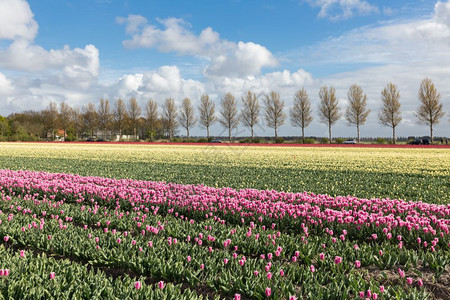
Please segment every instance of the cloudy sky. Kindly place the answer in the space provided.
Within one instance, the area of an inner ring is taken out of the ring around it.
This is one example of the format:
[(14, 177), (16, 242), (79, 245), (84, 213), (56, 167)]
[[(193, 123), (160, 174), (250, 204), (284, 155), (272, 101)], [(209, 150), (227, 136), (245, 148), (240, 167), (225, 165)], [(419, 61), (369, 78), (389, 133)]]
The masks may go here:
[[(162, 104), (166, 97), (173, 97), (179, 104), (184, 97), (190, 97), (197, 107), (201, 94), (207, 93), (214, 99), (218, 109), (220, 98), (229, 91), (239, 100), (248, 89), (261, 97), (272, 90), (280, 93), (288, 111), (295, 91), (305, 86), (312, 102), (314, 121), (306, 130), (306, 135), (327, 136), (327, 126), (318, 121), (318, 90), (323, 85), (335, 87), (342, 111), (347, 106), (347, 89), (354, 83), (360, 85), (367, 94), (369, 107), (372, 111), (361, 131), (361, 136), (390, 136), (392, 129), (380, 126), (377, 116), (380, 106), (380, 93), (389, 81), (398, 85), (401, 95), (403, 121), (398, 128), (398, 136), (428, 135), (428, 127), (417, 122), (414, 112), (418, 106), (417, 93), (421, 80), (427, 77), (432, 79), (441, 95), (447, 115), (435, 129), (435, 136), (450, 134), (450, 1), (418, 0), (288, 0), (279, 1), (259, 0), (228, 0), (218, 1), (196, 0), (175, 1), (105, 0), (0, 0), (0, 116), (31, 109), (39, 110), (47, 107), (50, 102), (65, 102), (80, 107), (90, 102), (97, 104), (102, 97), (114, 102), (120, 97), (125, 100), (135, 96), (142, 108), (150, 98)], [(333, 136), (356, 136), (355, 129), (342, 119), (333, 128)], [(279, 135), (295, 135), (301, 132), (287, 121), (279, 130)], [(255, 131), (258, 136), (272, 135), (274, 131), (262, 125)], [(216, 124), (211, 131), (215, 135), (222, 134), (223, 130)], [(241, 126), (237, 133), (248, 136), (248, 130)], [(198, 127), (191, 134), (202, 135), (205, 131)]]

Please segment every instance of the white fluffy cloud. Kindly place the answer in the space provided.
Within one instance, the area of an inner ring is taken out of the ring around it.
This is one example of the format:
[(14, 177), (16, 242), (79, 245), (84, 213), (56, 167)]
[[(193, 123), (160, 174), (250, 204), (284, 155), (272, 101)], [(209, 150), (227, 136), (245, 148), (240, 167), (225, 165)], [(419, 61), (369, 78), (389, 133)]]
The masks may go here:
[(238, 44), (234, 44), (225, 52), (220, 52), (210, 57), (211, 62), (205, 69), (204, 71), (207, 76), (212, 76), (221, 77), (225, 76), (242, 77), (260, 74), (262, 67), (269, 66), (276, 66), (276, 61), (271, 52), (261, 45), (250, 42), (245, 43), (240, 41)]
[(99, 54), (97, 48), (92, 45), (88, 45), (83, 48), (70, 49), (70, 46), (65, 46), (61, 49), (53, 49), (47, 50), (38, 45), (34, 44), (34, 39), (37, 33), (38, 25), (30, 8), (28, 3), (23, 0), (2, 0), (0, 3), (0, 40), (5, 40), (10, 42), (4, 44), (6, 48), (0, 48), (0, 67), (10, 70), (18, 70), (32, 72), (47, 70), (55, 70), (60, 71), (69, 78), (75, 79), (80, 75), (85, 78), (85, 73), (88, 73), (94, 77), (98, 76), (99, 61), (98, 58)]
[(0, 3), (0, 39), (6, 39), (13, 40), (18, 39), (33, 40), (37, 33), (38, 29), (38, 25), (28, 4), (25, 0), (2, 0)]
[[(99, 68), (99, 54), (97, 48), (92, 45), (88, 45), (83, 48), (79, 48), (71, 49), (67, 46), (61, 49), (53, 50), (48, 51), (37, 45), (33, 45), (23, 40), (16, 40), (6, 50), (0, 50), (0, 71), (2, 67), (11, 74), (9, 82), (13, 82), (16, 87), (14, 95), (8, 98), (10, 110), (15, 111), (30, 109), (41, 109), (45, 107), (49, 101), (59, 101), (77, 100), (73, 103), (79, 103), (82, 94), (85, 99), (92, 99), (90, 93), (97, 88)], [(0, 114), (4, 114), (3, 110)]]
[(6, 50), (0, 50), (0, 67), (11, 70), (15, 70), (26, 71), (40, 77), (40, 79), (56, 85), (60, 85), (68, 88), (72, 87), (77, 88), (86, 89), (97, 81), (99, 66), (99, 53), (97, 48), (92, 45), (87, 45), (83, 48), (79, 48), (71, 49), (67, 46), (61, 49), (48, 51), (37, 45), (33, 45), (23, 40), (16, 40)]
[(13, 91), (13, 87), (11, 82), (4, 74), (0, 73), (0, 95), (4, 95), (11, 94)]
[(6, 49), (0, 49), (0, 67), (11, 69), (21, 70), (33, 72), (48, 69), (71, 69), (73, 74), (74, 71), (85, 71), (90, 73), (94, 76), (98, 76), (98, 69), (99, 65), (98, 56), (98, 51), (94, 45), (88, 45), (83, 48), (70, 49), (68, 45), (61, 49), (56, 50), (52, 49), (48, 51), (37, 45), (30, 44), (27, 40), (16, 40)]
[(310, 5), (316, 7), (320, 7), (320, 11), (318, 15), (319, 18), (327, 18), (333, 20), (338, 20), (347, 19), (352, 17), (356, 15), (361, 16), (368, 15), (379, 12), (379, 8), (375, 6), (366, 1), (362, 0), (306, 0)]
[(206, 92), (204, 84), (198, 81), (190, 79), (183, 79), (177, 66), (161, 66), (156, 70), (143, 73), (131, 74), (124, 75), (115, 82), (104, 87), (105, 92), (102, 96), (110, 99), (114, 99), (118, 98), (127, 99), (134, 96), (143, 107), (148, 99), (153, 99), (162, 104), (166, 98), (171, 97), (178, 101), (186, 97), (191, 98), (194, 103)]
[(162, 66), (157, 71), (146, 74), (143, 80), (142, 90), (150, 92), (177, 93), (181, 90), (183, 84), (179, 69), (175, 66)]
[(126, 24), (126, 33), (133, 36), (131, 40), (124, 40), (123, 45), (127, 48), (151, 48), (155, 47), (164, 52), (176, 52), (181, 54), (198, 55), (204, 54), (212, 50), (211, 48), (220, 42), (219, 33), (215, 32), (209, 27), (205, 29), (197, 36), (188, 29), (189, 24), (178, 18), (158, 19), (159, 23), (165, 27), (165, 29), (160, 29), (154, 25), (150, 25), (145, 17), (138, 15), (130, 15), (126, 18), (118, 17), (117, 22), (121, 24)]
[(245, 94), (249, 90), (258, 95), (263, 95), (273, 91), (279, 92), (283, 97), (291, 99), (296, 90), (304, 86), (311, 86), (317, 83), (313, 78), (311, 74), (301, 69), (293, 73), (287, 70), (268, 73), (258, 76), (249, 76), (245, 78), (233, 77), (221, 77), (215, 78), (208, 83), (208, 90), (214, 91), (218, 98), (226, 93), (230, 92), (238, 98)]
[(87, 45), (83, 48), (76, 48), (72, 49), (68, 46), (58, 49), (52, 49), (48, 50), (34, 43), (38, 30), (38, 25), (28, 3), (23, 0), (0, 0), (0, 41), (4, 41), (0, 47), (0, 70), (4, 73), (0, 73), (0, 92), (3, 105), (1, 115), (6, 111), (18, 111), (28, 109), (42, 109), (50, 101), (79, 100), (84, 97), (89, 99), (88, 93), (95, 89), (99, 73), (99, 51), (94, 45)]
[(259, 74), (264, 67), (273, 67), (277, 65), (277, 61), (270, 51), (261, 45), (250, 42), (231, 42), (220, 38), (219, 34), (209, 27), (201, 31), (200, 35), (196, 35), (189, 30), (189, 24), (180, 19), (174, 18), (170, 18), (157, 21), (165, 28), (161, 29), (154, 25), (148, 24), (148, 22), (144, 17), (136, 15), (131, 15), (126, 18), (117, 17), (117, 22), (126, 25), (126, 33), (133, 37), (129, 40), (124, 40), (123, 45), (127, 48), (156, 48), (162, 52), (175, 52), (181, 55), (192, 55), (204, 58), (209, 61), (208, 65), (204, 71), (207, 76), (237, 76), (242, 77)]
[(422, 62), (426, 60), (432, 63), (438, 63), (450, 57), (450, 2), (436, 2), (434, 15), (430, 18), (418, 20), (404, 21), (399, 23), (395, 23), (358, 28), (340, 36), (326, 40), (303, 51), (299, 56), (307, 57), (304, 61), (306, 64), (306, 59), (313, 59), (324, 64), (335, 63), (363, 63), (386, 64), (393, 63), (397, 64), (402, 63), (408, 64), (418, 62)]
[(449, 27), (450, 27), (450, 2), (440, 2), (440, 1), (436, 3), (435, 8), (435, 17), (434, 17), (437, 23), (444, 24)]

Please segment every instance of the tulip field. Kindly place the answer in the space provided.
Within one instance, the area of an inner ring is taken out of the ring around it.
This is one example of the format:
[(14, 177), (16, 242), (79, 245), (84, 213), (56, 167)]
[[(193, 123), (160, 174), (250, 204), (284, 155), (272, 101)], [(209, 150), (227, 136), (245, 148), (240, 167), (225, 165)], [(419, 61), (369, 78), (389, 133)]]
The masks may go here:
[(0, 299), (360, 299), (450, 299), (450, 154), (449, 149), (278, 148), (262, 147), (228, 147), (149, 145), (48, 144), (0, 143)]
[(448, 203), (450, 190), (448, 179), (450, 175), (450, 148), (431, 149), (423, 148), (364, 148), (344, 147), (340, 148), (296, 147), (230, 146), (224, 144), (219, 146), (207, 145), (195, 146), (154, 144), (150, 145), (130, 144), (110, 144), (0, 143), (0, 169), (23, 169), (40, 171), (69, 173), (90, 176), (160, 181), (188, 184), (202, 184), (213, 187), (221, 187), (266, 189), (289, 192), (298, 192), (309, 191), (320, 194), (336, 195), (350, 195), (365, 198), (386, 198), (439, 203)]

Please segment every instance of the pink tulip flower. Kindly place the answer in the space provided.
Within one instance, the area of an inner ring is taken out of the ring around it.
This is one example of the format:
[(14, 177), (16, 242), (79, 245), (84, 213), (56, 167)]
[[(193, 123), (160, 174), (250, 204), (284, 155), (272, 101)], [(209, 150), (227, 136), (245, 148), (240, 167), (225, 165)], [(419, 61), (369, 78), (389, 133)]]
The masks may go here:
[(140, 288), (141, 290), (142, 285), (141, 287), (141, 282), (140, 281), (136, 281), (134, 284), (135, 289), (139, 290)]
[(164, 287), (164, 281), (159, 281), (158, 284), (159, 289), (163, 289)]

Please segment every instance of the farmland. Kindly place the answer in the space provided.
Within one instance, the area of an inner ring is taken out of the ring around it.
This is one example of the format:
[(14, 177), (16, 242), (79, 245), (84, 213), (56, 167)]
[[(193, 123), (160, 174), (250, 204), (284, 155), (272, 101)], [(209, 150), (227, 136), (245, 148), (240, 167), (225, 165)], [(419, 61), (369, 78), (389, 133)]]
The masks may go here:
[(450, 229), (449, 182), (450, 157), (447, 149), (294, 148), (181, 146), (154, 145), (26, 144), (0, 144), (0, 188), (2, 200), (0, 204), (0, 298), (37, 298), (144, 299), (247, 298), (258, 299), (335, 298), (410, 299), (449, 298)]
[(42, 171), (73, 173), (88, 176), (96, 176), (172, 182), (186, 184), (203, 184), (214, 187), (273, 189), (278, 191), (295, 192), (307, 191), (335, 196), (340, 195), (350, 195), (365, 198), (377, 197), (441, 203), (447, 202), (450, 191), (449, 177), (450, 163), (449, 149), (425, 149), (381, 148), (376, 150), (369, 148), (288, 148), (212, 146), (124, 145), (112, 144), (38, 144), (1, 143), (0, 168), (23, 169)]

